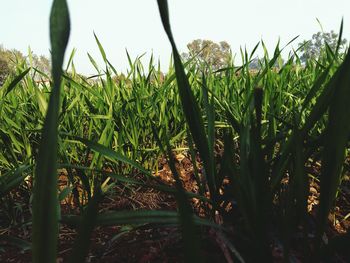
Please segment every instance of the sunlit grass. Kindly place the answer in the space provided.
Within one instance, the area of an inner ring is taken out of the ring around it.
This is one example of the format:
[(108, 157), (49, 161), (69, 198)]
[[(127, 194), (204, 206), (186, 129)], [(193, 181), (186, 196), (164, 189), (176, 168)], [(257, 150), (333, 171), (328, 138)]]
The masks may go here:
[[(58, 221), (79, 225), (79, 233), (72, 257), (72, 262), (82, 262), (88, 250), (89, 237), (95, 225), (109, 225), (133, 222), (141, 224), (146, 222), (177, 224), (182, 225), (186, 258), (193, 262), (200, 257), (198, 225), (214, 227), (224, 236), (231, 221), (219, 222), (218, 215), (225, 219), (225, 208), (220, 204), (227, 202), (237, 203), (243, 218), (242, 228), (249, 248), (254, 251), (252, 258), (271, 262), (271, 232), (278, 231), (277, 237), (283, 245), (285, 258), (288, 259), (291, 235), (296, 228), (305, 224), (309, 186), (309, 178), (305, 168), (308, 161), (320, 154), (322, 160), (320, 205), (317, 220), (317, 239), (314, 243), (320, 248), (327, 217), (333, 205), (341, 177), (350, 128), (348, 106), (350, 56), (326, 49), (319, 59), (302, 64), (296, 52), (290, 53), (287, 61), (276, 68), (276, 61), (281, 61), (282, 48), (277, 44), (273, 57), (269, 57), (263, 42), (265, 53), (260, 70), (252, 72), (249, 66), (256, 49), (252, 53), (242, 50), (242, 65), (236, 65), (232, 62), (225, 68), (214, 72), (203, 65), (198, 66), (191, 60), (183, 64), (171, 32), (166, 1), (158, 1), (163, 24), (173, 50), (174, 66), (164, 75), (151, 59), (146, 71), (139, 58), (133, 61), (127, 53), (131, 65), (127, 76), (123, 76), (111, 65), (99, 39), (94, 36), (104, 62), (101, 68), (89, 54), (90, 60), (98, 74), (93, 78), (87, 78), (76, 73), (72, 63), (75, 50), (71, 53), (67, 69), (62, 71), (62, 63), (69, 34), (68, 10), (64, 1), (54, 1), (51, 18), (52, 64), (52, 79), (23, 61), (17, 64), (17, 75), (9, 77), (0, 91), (0, 140), (2, 144), (0, 155), (0, 197), (5, 196), (29, 177), (34, 179), (33, 202), (33, 262), (56, 262)], [(97, 216), (98, 203), (115, 180), (126, 184), (145, 185), (134, 174), (141, 173), (149, 178), (155, 178), (160, 156), (166, 156), (176, 182), (174, 187), (162, 184), (149, 186), (175, 195), (179, 213), (163, 211), (117, 211)], [(202, 167), (194, 168), (199, 191), (189, 194), (183, 187), (174, 164), (172, 152), (186, 149), (194, 160), (199, 154)], [(74, 215), (60, 215), (59, 196), (70, 194), (76, 180), (83, 184), (87, 199), (81, 201), (81, 217)], [(57, 188), (57, 167), (66, 168), (70, 186), (59, 194)], [(200, 200), (206, 216), (200, 219), (192, 210), (190, 199), (194, 196)], [(236, 259), (243, 260), (229, 239), (225, 239)], [(218, 157), (214, 147), (217, 141), (224, 145), (224, 152)], [(230, 182), (229, 192), (222, 193), (224, 179)], [(225, 193), (234, 196), (234, 200), (227, 199)], [(281, 183), (287, 179), (287, 190)], [(77, 175), (72, 173), (72, 169), (81, 171)]]

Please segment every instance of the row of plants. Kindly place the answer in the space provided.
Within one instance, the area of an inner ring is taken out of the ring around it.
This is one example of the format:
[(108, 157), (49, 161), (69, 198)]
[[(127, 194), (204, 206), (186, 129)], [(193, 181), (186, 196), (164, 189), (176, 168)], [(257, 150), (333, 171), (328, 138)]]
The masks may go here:
[[(232, 58), (228, 67), (216, 70), (205, 64), (197, 64), (195, 56), (183, 64), (171, 32), (167, 1), (158, 0), (161, 19), (173, 50), (173, 63), (165, 77), (152, 59), (145, 68), (138, 57), (134, 62), (128, 55), (130, 67), (126, 78), (121, 78), (109, 61), (101, 43), (95, 36), (104, 64), (100, 68), (90, 55), (90, 60), (96, 70), (96, 76), (89, 78), (76, 74), (74, 67), (74, 50), (70, 55), (67, 67), (63, 71), (62, 66), (70, 31), (68, 6), (65, 0), (54, 0), (50, 19), (52, 62), (52, 77), (31, 66), (30, 58), (17, 64), (17, 74), (8, 78), (0, 90), (0, 190), (1, 198), (11, 207), (13, 192), (26, 185), (32, 208), (32, 247), (33, 262), (56, 262), (58, 225), (68, 223), (77, 227), (78, 234), (71, 258), (71, 262), (83, 262), (88, 251), (90, 236), (95, 226), (151, 223), (181, 225), (186, 262), (201, 262), (200, 242), (203, 228), (214, 228), (238, 261), (272, 261), (271, 245), (274, 241), (282, 246), (285, 260), (289, 260), (291, 243), (295, 231), (301, 228), (307, 243), (307, 233), (314, 233), (313, 245), (304, 251), (304, 257), (311, 256), (316, 261), (331, 255), (331, 247), (324, 244), (322, 238), (344, 174), (343, 166), (347, 151), (350, 128), (347, 102), (350, 95), (350, 55), (340, 51), (342, 25), (336, 50), (327, 45), (319, 58), (302, 63), (297, 50), (289, 54), (288, 60), (277, 67), (283, 50), (278, 43), (271, 58), (263, 42), (259, 43), (252, 52), (241, 51), (242, 65), (236, 66)], [(142, 185), (173, 194), (177, 202), (178, 211), (115, 211), (99, 214), (98, 205), (116, 182), (128, 185)], [(320, 183), (320, 202), (315, 219), (316, 226), (311, 229), (308, 225), (309, 215), (307, 208), (311, 176), (306, 169), (313, 161), (321, 161), (322, 167), (317, 179)], [(192, 159), (198, 192), (186, 192), (175, 164), (173, 152), (187, 151)], [(87, 197), (80, 203), (80, 214), (61, 214), (59, 201), (69, 195), (79, 195), (74, 187), (78, 181), (82, 184)], [(162, 156), (166, 157), (175, 181), (171, 187), (157, 179), (158, 159)], [(260, 70), (252, 72), (249, 66), (260, 44), (265, 51)], [(57, 189), (58, 169), (64, 169), (69, 179), (65, 189)], [(200, 216), (193, 210), (192, 199), (198, 199), (205, 214)], [(237, 235), (231, 238), (230, 225), (238, 228)], [(152, 181), (139, 180), (135, 175), (140, 173)], [(217, 142), (224, 146), (222, 154), (216, 151)], [(202, 160), (197, 168), (196, 156)], [(11, 223), (11, 213), (9, 213), (7, 223)]]

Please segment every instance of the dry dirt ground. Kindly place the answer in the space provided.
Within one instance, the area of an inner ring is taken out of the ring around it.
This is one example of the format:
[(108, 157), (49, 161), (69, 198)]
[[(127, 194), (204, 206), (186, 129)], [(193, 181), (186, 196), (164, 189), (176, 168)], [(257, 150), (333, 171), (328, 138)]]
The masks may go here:
[[(96, 227), (92, 235), (90, 249), (86, 262), (136, 262), (140, 263), (153, 262), (183, 262), (182, 241), (179, 229), (175, 227), (154, 225), (122, 226)], [(14, 245), (4, 237), (13, 236), (30, 242), (31, 236), (31, 228), (30, 224), (31, 216), (29, 205), (30, 198), (28, 189), (24, 186), (11, 193), (13, 205), (19, 207), (11, 211), (6, 211), (6, 207), (1, 206), (0, 231), (0, 262), (31, 262), (30, 249), (24, 249)], [(127, 188), (122, 185), (116, 185), (111, 194), (105, 196), (99, 207), (99, 212), (143, 209), (176, 210), (176, 202), (173, 196), (153, 189), (142, 187)], [(350, 180), (343, 183), (335, 208), (329, 218), (329, 225), (323, 242), (347, 232), (350, 225)], [(201, 250), (208, 262), (228, 262), (232, 259), (225, 246), (212, 229), (201, 228), (202, 237)], [(62, 223), (59, 233), (59, 242), (57, 262), (67, 262), (76, 236), (76, 230)], [(196, 192), (197, 186), (194, 178), (193, 167), (187, 155), (177, 155), (177, 166), (186, 190)], [(319, 199), (319, 186), (317, 180), (311, 180), (308, 207), (311, 225), (315, 214)], [(306, 259), (301, 256), (304, 244), (299, 242), (301, 233), (296, 233), (291, 246), (291, 254), (295, 262), (306, 262)], [(61, 202), (62, 214), (78, 213), (77, 200), (69, 196)], [(167, 184), (172, 184), (173, 180), (168, 165), (162, 161), (157, 177)], [(283, 262), (282, 252), (278, 243), (271, 245), (274, 262)], [(345, 254), (338, 254), (333, 257), (332, 262), (349, 262)], [(239, 219), (233, 220), (231, 238), (235, 242), (235, 229), (239, 228)], [(59, 178), (59, 186), (61, 187), (67, 183), (67, 176), (63, 170)], [(311, 165), (309, 173), (319, 173), (319, 163)], [(193, 204), (194, 208), (198, 214), (202, 213), (195, 201)], [(6, 218), (9, 213), (16, 213), (11, 215), (13, 222), (9, 222)], [(308, 239), (312, 240), (314, 236), (310, 233)], [(144, 180), (141, 174), (139, 180)], [(245, 247), (239, 247), (244, 251)]]

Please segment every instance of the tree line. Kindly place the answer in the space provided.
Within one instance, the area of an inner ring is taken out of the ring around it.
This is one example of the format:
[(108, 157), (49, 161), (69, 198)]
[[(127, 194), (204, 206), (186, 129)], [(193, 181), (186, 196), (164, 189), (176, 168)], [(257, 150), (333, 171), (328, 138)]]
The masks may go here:
[[(217, 70), (221, 68), (227, 67), (232, 57), (231, 46), (225, 41), (217, 43), (210, 40), (196, 39), (187, 45), (188, 51), (182, 54), (183, 59), (186, 61), (192, 58), (199, 65), (210, 66), (213, 70)], [(304, 40), (298, 44), (297, 53), (301, 62), (305, 64), (307, 61), (317, 59), (324, 50), (328, 48), (334, 52), (337, 46), (339, 39), (339, 34), (333, 31), (327, 32), (318, 32), (312, 35), (312, 38), (308, 40)], [(251, 60), (249, 66), (252, 69), (260, 69), (263, 62), (262, 59), (257, 56)], [(345, 38), (341, 38), (339, 43), (340, 51), (345, 52), (347, 41)], [(278, 62), (277, 61), (275, 67), (279, 67)]]
[(0, 86), (3, 85), (8, 76), (16, 74), (17, 68), (21, 63), (29, 63), (33, 67), (48, 75), (50, 75), (51, 68), (51, 64), (50, 59), (43, 55), (39, 55), (35, 54), (31, 51), (29, 51), (30, 55), (26, 56), (18, 50), (14, 49), (7, 49), (2, 45), (0, 45)]
[[(182, 57), (185, 62), (190, 60), (198, 66), (204, 66), (213, 70), (216, 70), (227, 67), (232, 59), (232, 54), (231, 47), (225, 40), (218, 43), (211, 40), (201, 39), (197, 39), (187, 44), (187, 51), (182, 53)], [(29, 63), (33, 67), (50, 76), (50, 61), (46, 56), (33, 54), (30, 50), (30, 56), (25, 56), (19, 51), (15, 49), (9, 50), (0, 45), (0, 86), (2, 86), (9, 75), (16, 73), (16, 68), (19, 63)], [(334, 51), (339, 43), (341, 51), (345, 51), (347, 43), (347, 39), (343, 38), (339, 42), (339, 34), (333, 31), (327, 32), (317, 32), (308, 40), (304, 40), (298, 44), (298, 50), (299, 58), (303, 64), (310, 60), (317, 59), (323, 51), (328, 48)], [(260, 68), (262, 63), (265, 63), (257, 56), (250, 61), (249, 68), (256, 70)], [(278, 63), (276, 61), (276, 67), (278, 67)]]

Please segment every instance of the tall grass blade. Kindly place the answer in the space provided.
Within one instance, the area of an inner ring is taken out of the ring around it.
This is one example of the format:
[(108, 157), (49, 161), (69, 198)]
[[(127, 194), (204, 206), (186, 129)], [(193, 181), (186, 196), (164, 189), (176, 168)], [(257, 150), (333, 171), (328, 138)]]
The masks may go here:
[(340, 48), (343, 40), (343, 19), (342, 17), (339, 33), (339, 35), (336, 48), (335, 51), (335, 52), (336, 57), (339, 53)]
[(94, 36), (99, 48), (100, 52), (105, 63), (107, 63), (107, 57), (103, 47), (96, 35), (94, 32)]
[(50, 20), (50, 34), (52, 57), (52, 74), (54, 83), (46, 116), (43, 129), (35, 175), (33, 199), (33, 263), (56, 263), (58, 228), (58, 220), (57, 207), (58, 203), (57, 190), (57, 153), (59, 102), (63, 59), (69, 37), (70, 29), (70, 23), (68, 7), (66, 0), (54, 0), (51, 11)]
[(336, 195), (337, 190), (340, 183), (340, 179), (345, 155), (345, 148), (347, 145), (350, 132), (350, 124), (349, 120), (350, 112), (350, 108), (348, 107), (350, 95), (350, 76), (349, 72), (350, 68), (350, 52), (348, 52), (344, 61), (339, 69), (339, 73), (335, 82), (335, 87), (334, 96), (330, 105), (329, 112), (329, 118), (325, 133), (324, 147), (322, 165), (321, 177), (320, 206), (318, 215), (319, 225), (318, 233), (319, 237), (322, 235), (330, 209), (332, 208)]
[[(172, 46), (174, 61), (177, 83), (183, 110), (194, 141), (200, 153), (202, 159), (206, 174), (209, 176), (213, 174), (214, 168), (211, 164), (210, 159), (209, 148), (208, 141), (206, 135), (202, 116), (197, 102), (195, 98), (182, 64), (180, 55), (179, 54), (172, 34), (170, 25), (168, 9), (168, 5), (167, 1), (158, 0), (158, 5), (164, 29)], [(211, 198), (214, 198), (216, 194), (216, 189), (215, 184), (209, 184), (210, 189)]]

